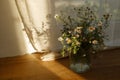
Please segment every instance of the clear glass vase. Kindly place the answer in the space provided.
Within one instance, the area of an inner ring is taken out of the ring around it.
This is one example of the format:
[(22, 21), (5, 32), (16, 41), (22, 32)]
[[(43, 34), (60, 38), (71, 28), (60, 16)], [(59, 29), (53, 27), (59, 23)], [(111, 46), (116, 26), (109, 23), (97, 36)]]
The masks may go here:
[(79, 53), (75, 53), (77, 54), (69, 54), (70, 68), (72, 70), (77, 73), (83, 73), (89, 70), (90, 68), (90, 56), (88, 55), (82, 55)]

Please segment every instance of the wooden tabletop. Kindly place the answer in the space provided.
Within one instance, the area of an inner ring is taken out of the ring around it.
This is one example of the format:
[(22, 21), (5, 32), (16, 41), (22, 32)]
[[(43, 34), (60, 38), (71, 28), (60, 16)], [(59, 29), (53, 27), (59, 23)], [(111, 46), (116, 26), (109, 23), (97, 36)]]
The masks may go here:
[(1, 58), (0, 61), (0, 80), (120, 80), (120, 49), (115, 49), (117, 50), (103, 51), (104, 55), (100, 55), (99, 57), (92, 60), (92, 68), (87, 72), (80, 74), (78, 74), (69, 69), (69, 59), (67, 58), (57, 60), (53, 61), (44, 62), (40, 60), (40, 55), (42, 55), (38, 53), (34, 54), (21, 56), (9, 58)]

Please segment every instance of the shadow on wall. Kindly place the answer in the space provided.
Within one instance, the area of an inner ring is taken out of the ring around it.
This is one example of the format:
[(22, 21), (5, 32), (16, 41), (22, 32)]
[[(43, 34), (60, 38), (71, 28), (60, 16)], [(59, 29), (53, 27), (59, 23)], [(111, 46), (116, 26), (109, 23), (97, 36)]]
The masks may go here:
[(15, 12), (13, 14), (12, 9), (12, 7), (13, 7), (14, 10), (14, 7), (15, 6), (11, 6), (14, 2), (9, 2), (12, 0), (0, 0), (0, 57), (7, 57), (19, 55), (24, 54), (25, 52), (24, 40), (22, 34), (22, 28), (19, 27), (21, 26), (16, 25), (15, 13), (16, 15), (17, 13), (17, 11), (13, 10)]
[[(54, 0), (51, 0), (49, 3), (49, 4), (52, 4), (48, 6), (47, 7), (48, 10), (47, 11), (48, 11), (48, 14), (52, 14), (50, 15), (51, 17), (50, 18), (47, 18), (49, 23), (50, 22), (49, 28), (50, 27), (50, 30), (49, 30), (49, 36), (48, 36), (49, 45), (50, 45), (49, 49), (54, 52), (59, 52), (61, 50), (62, 46), (61, 43), (58, 41), (58, 38), (60, 35), (61, 32), (60, 32), (60, 27), (57, 26), (56, 21), (55, 22), (54, 15), (55, 15), (55, 1)], [(49, 8), (49, 7), (51, 7)], [(50, 9), (51, 8), (51, 9)]]

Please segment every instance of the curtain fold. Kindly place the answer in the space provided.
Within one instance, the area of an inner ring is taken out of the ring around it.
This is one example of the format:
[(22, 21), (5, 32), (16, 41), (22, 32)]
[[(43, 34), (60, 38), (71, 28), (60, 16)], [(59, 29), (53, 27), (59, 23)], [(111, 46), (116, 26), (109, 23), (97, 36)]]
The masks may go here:
[(28, 7), (26, 1), (27, 0), (15, 0), (16, 6), (22, 22), (23, 23), (24, 31), (25, 31), (28, 38), (32, 46), (35, 50), (37, 50), (34, 44), (33, 34), (32, 36), (32, 34), (34, 29), (35, 29), (33, 25), (28, 11)]

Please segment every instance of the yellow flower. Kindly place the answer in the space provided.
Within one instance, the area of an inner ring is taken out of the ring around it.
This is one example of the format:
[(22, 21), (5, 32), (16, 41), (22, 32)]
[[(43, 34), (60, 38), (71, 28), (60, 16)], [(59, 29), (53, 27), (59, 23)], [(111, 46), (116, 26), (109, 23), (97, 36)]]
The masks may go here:
[(95, 27), (92, 27), (92, 26), (87, 29), (91, 32), (93, 32), (95, 29)]
[(93, 40), (92, 43), (93, 44), (98, 44), (98, 41), (97, 40)]
[(70, 44), (72, 42), (70, 38), (66, 38), (67, 45), (68, 44)]

